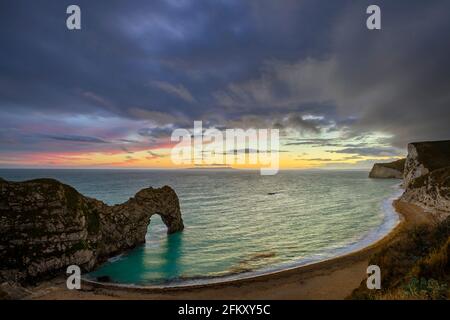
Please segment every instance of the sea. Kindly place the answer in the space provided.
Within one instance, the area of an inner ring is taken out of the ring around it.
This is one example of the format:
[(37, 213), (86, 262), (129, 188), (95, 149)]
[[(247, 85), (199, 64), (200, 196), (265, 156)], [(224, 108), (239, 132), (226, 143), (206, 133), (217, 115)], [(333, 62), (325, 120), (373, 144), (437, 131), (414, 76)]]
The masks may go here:
[(263, 176), (257, 171), (246, 170), (196, 169), (177, 170), (73, 169), (0, 169), (0, 176), (6, 180), (21, 181), (37, 178), (54, 178), (75, 188), (84, 195), (98, 199), (110, 205), (125, 202), (142, 188), (169, 185), (175, 190), (179, 198), (185, 228), (183, 232), (167, 235), (166, 227), (157, 215), (152, 216), (144, 244), (119, 256), (112, 258), (93, 272), (83, 275), (88, 279), (95, 279), (100, 276), (108, 276), (113, 283), (135, 286), (180, 286), (216, 282), (249, 277), (280, 271), (325, 260), (363, 248), (385, 236), (400, 221), (392, 206), (392, 201), (400, 195), (399, 180), (369, 179), (367, 171), (325, 170), (282, 170), (274, 176)]

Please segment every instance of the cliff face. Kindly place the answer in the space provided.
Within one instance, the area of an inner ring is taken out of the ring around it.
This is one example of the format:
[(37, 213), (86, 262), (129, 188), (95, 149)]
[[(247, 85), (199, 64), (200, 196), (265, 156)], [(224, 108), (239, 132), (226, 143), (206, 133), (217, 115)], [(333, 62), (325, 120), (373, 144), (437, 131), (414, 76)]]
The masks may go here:
[(86, 197), (77, 192), (74, 188), (51, 179), (42, 179), (23, 182), (10, 182), (0, 179), (0, 279), (24, 283), (47, 277), (62, 271), (72, 264), (80, 266), (84, 271), (89, 271), (109, 258), (144, 242), (151, 216), (158, 213), (168, 228), (168, 233), (180, 231), (184, 228), (177, 195), (169, 186), (157, 189), (147, 188), (140, 191), (126, 202), (119, 205), (109, 206), (98, 200)]
[(405, 167), (404, 178), (405, 186), (407, 186), (415, 179), (419, 177), (424, 176), (435, 170), (450, 167), (450, 141), (437, 141), (435, 142), (428, 142), (410, 143), (408, 146), (408, 155)]
[(438, 141), (436, 142), (430, 142), (412, 143), (408, 145), (408, 155), (405, 166), (404, 177), (404, 183), (405, 191), (400, 200), (412, 203), (430, 211), (441, 211), (441, 213), (450, 213), (450, 141)]
[(403, 177), (403, 172), (405, 164), (405, 159), (401, 159), (390, 163), (375, 163), (369, 175), (370, 178), (377, 178), (390, 179), (388, 178), (402, 179)]

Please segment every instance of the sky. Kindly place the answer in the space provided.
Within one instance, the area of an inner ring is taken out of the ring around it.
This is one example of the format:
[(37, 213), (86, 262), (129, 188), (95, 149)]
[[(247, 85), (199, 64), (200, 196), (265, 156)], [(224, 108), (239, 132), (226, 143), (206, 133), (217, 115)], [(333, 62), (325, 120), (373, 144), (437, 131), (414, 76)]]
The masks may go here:
[[(375, 162), (389, 161), (406, 155), (407, 142), (449, 139), (450, 135), (450, 34), (450, 1), (399, 0), (395, 1), (255, 0), (217, 0), (47, 1), (2, 0), (0, 4), (0, 167), (109, 168), (176, 168), (169, 155), (175, 143), (169, 139), (176, 128), (192, 128), (194, 121), (203, 121), (203, 126), (211, 128), (272, 128), (280, 130), (280, 162), (282, 168), (367, 168)], [(69, 31), (66, 27), (66, 7), (75, 3), (81, 7), (81, 30)], [(366, 9), (372, 3), (381, 7), (382, 30), (366, 29)]]

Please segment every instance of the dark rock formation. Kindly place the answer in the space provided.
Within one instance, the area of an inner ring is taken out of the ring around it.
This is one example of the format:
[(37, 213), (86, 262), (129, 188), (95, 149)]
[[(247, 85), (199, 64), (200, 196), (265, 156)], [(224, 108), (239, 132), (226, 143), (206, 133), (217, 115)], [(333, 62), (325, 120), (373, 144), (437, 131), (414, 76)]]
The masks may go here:
[(426, 142), (410, 143), (408, 146), (408, 157), (405, 166), (404, 177), (405, 188), (415, 179), (425, 175), (435, 170), (450, 167), (450, 141), (437, 141), (435, 142)]
[(439, 141), (435, 142), (428, 142), (412, 143), (408, 145), (408, 155), (405, 166), (404, 177), (404, 183), (405, 191), (401, 198), (401, 200), (417, 205), (429, 211), (434, 212), (438, 211), (445, 214), (450, 212), (450, 141)]
[(401, 179), (403, 178), (403, 174), (405, 163), (405, 159), (401, 159), (396, 161), (388, 163), (375, 163), (369, 175), (370, 178), (379, 178), (388, 179), (390, 178)]
[(65, 270), (68, 265), (78, 265), (85, 271), (89, 271), (111, 257), (145, 242), (145, 237), (152, 214), (159, 214), (168, 228), (168, 233), (180, 231), (184, 228), (177, 195), (169, 186), (157, 189), (147, 188), (140, 191), (126, 202), (119, 205), (109, 206), (98, 200), (86, 197), (77, 192), (74, 188), (51, 179), (41, 179), (24, 182), (10, 182), (0, 179), (0, 281), (12, 281), (22, 283), (27, 283), (49, 277)]

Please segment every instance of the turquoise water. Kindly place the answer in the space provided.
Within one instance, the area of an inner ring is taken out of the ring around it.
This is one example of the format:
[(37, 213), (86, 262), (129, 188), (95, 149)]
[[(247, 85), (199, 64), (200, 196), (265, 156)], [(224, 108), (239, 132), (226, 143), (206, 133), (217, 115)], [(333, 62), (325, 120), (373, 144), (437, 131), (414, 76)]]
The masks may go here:
[(226, 277), (231, 278), (253, 275), (326, 259), (356, 249), (376, 240), (389, 231), (397, 223), (397, 216), (391, 211), (389, 199), (397, 190), (398, 180), (373, 180), (367, 178), (367, 172), (355, 171), (282, 171), (276, 176), (262, 176), (256, 171), (214, 171), (186, 170), (182, 171), (136, 170), (0, 170), (0, 177), (10, 180), (23, 180), (40, 177), (52, 177), (75, 187), (79, 192), (111, 204), (123, 202), (144, 187), (170, 185), (175, 189), (179, 197), (185, 228), (182, 233), (167, 235), (166, 229), (159, 216), (153, 216), (146, 239), (146, 244), (111, 260), (87, 277), (94, 277), (107, 274), (114, 282), (139, 285), (182, 284)]

